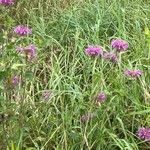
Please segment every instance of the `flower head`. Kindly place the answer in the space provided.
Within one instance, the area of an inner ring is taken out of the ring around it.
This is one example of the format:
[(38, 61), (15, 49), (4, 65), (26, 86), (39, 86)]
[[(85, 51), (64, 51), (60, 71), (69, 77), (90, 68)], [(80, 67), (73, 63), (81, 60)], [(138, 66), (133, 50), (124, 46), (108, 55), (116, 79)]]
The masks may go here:
[(14, 87), (18, 85), (20, 79), (19, 76), (16, 75), (12, 75), (10, 79), (10, 82), (9, 82), (11, 86), (12, 86)]
[(34, 44), (32, 44), (28, 45), (28, 46), (24, 48), (24, 51), (29, 60), (33, 59), (35, 57), (35, 53), (36, 47)]
[(11, 82), (14, 87), (18, 85), (16, 84), (18, 84), (20, 79), (19, 76), (15, 75), (13, 77), (12, 75)]
[(46, 91), (43, 91), (42, 96), (44, 100), (48, 100), (50, 97), (52, 93), (48, 90), (44, 90)]
[(97, 94), (96, 98), (96, 102), (99, 102), (97, 103), (102, 102), (106, 99), (106, 94), (103, 92), (101, 92)]
[(7, 5), (12, 5), (14, 2), (14, 0), (0, 0), (0, 4)]
[(92, 113), (88, 113), (90, 112), (83, 114), (80, 118), (81, 121), (84, 122), (85, 122), (93, 117), (95, 115)]
[(20, 77), (20, 76), (14, 74), (10, 74), (12, 75), (9, 75), (6, 79), (4, 83), (6, 87), (6, 88), (10, 89), (14, 89), (19, 83), (21, 78)]
[(111, 41), (111, 45), (113, 49), (114, 47), (117, 51), (121, 52), (119, 51), (123, 51), (127, 49), (128, 49), (129, 45), (127, 41), (117, 38), (118, 39), (114, 39)]
[(103, 52), (102, 47), (89, 45), (85, 50), (85, 53), (90, 56), (93, 56), (102, 55)]
[(130, 69), (126, 69), (124, 72), (125, 75), (128, 76), (132, 76), (130, 77), (134, 78), (138, 77), (142, 75), (142, 71), (138, 69), (132, 69), (134, 70)]
[(146, 127), (140, 127), (137, 132), (138, 137), (142, 139), (150, 141), (150, 128)]
[(19, 25), (15, 27), (14, 30), (15, 33), (21, 35), (31, 34), (32, 32), (32, 30), (27, 26), (23, 25)]
[(17, 47), (16, 50), (21, 53), (24, 53), (25, 55), (28, 60), (32, 60), (35, 56), (36, 46), (33, 44), (29, 44), (28, 46), (24, 47)]
[(113, 62), (116, 62), (118, 59), (116, 53), (112, 52), (105, 52), (103, 56), (103, 58), (109, 60)]

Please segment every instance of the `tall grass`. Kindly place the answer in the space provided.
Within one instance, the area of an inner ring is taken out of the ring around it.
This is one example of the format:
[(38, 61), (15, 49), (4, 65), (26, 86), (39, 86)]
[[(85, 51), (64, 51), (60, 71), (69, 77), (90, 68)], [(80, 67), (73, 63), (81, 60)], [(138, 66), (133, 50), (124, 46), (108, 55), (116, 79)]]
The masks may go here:
[[(136, 134), (138, 127), (145, 126), (150, 126), (150, 109), (149, 105), (150, 99), (150, 80), (149, 76), (150, 70), (150, 56), (149, 39), (144, 33), (145, 27), (150, 27), (150, 1), (146, 0), (47, 0), (29, 1), (27, 0), (19, 0), (12, 6), (6, 7), (0, 6), (1, 16), (0, 14), (1, 28), (0, 39), (1, 43), (0, 62), (0, 93), (1, 91), (0, 101), (1, 105), (0, 110), (1, 114), (0, 133), (0, 149), (8, 149), (12, 150), (16, 149), (37, 150), (114, 150), (146, 150), (150, 149), (150, 144), (139, 139)], [(121, 54), (119, 62), (115, 64), (98, 57), (94, 58), (88, 57), (84, 52), (85, 47), (89, 44), (102, 45), (106, 50), (110, 50), (110, 40), (115, 37), (121, 37), (129, 42), (129, 50)], [(16, 53), (16, 45), (34, 43), (37, 47), (36, 57), (31, 63), (27, 63), (20, 57)], [(16, 89), (6, 89), (4, 82), (8, 71), (22, 76), (22, 81)], [(12, 34), (12, 28), (18, 24), (28, 24), (33, 30), (33, 34), (23, 39)], [(123, 75), (124, 68), (139, 68), (143, 71), (143, 75), (137, 80), (130, 80)], [(105, 91), (107, 98), (102, 104), (98, 105), (94, 103), (94, 97), (100, 91)], [(94, 117), (88, 120), (84, 123), (80, 121), (80, 116), (88, 112), (94, 113)], [(52, 95), (49, 101), (43, 100), (42, 93), (45, 90), (50, 90)]]

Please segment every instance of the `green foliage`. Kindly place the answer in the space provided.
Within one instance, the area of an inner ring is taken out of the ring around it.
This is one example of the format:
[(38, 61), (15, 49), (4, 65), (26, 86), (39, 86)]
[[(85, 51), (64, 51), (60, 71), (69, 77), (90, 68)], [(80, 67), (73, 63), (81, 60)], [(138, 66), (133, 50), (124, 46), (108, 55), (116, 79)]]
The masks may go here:
[[(34, 0), (17, 0), (13, 6), (0, 6), (0, 27), (2, 31), (0, 34), (0, 130), (0, 150), (61, 150), (143, 150), (149, 149), (150, 143), (140, 140), (136, 135), (137, 127), (146, 126), (150, 126), (150, 119), (149, 115), (150, 111), (150, 80), (149, 76), (150, 70), (150, 1), (146, 0), (42, 0), (38, 1)], [(85, 55), (84, 50), (88, 44), (102, 45), (106, 51), (110, 49), (110, 40), (115, 37), (119, 37), (125, 39), (129, 42), (129, 50), (122, 53), (119, 57), (119, 63), (114, 64), (99, 57), (91, 58)], [(36, 57), (31, 61), (27, 61), (27, 56), (16, 51), (16, 46), (25, 46), (33, 42), (37, 46)], [(13, 27), (19, 24), (27, 24), (32, 28), (33, 34), (26, 36), (19, 36), (13, 33)], [(123, 70), (127, 68), (138, 68), (143, 71), (143, 75), (137, 80), (130, 80), (123, 75)], [(96, 94), (100, 91), (106, 91), (107, 99), (98, 106), (94, 101)], [(85, 122), (81, 122), (80, 118), (83, 113), (92, 112), (94, 117)], [(44, 99), (43, 94), (44, 89), (52, 92), (52, 96), (48, 99)], [(17, 86), (13, 86), (12, 79), (13, 75), (19, 76), (19, 82)]]

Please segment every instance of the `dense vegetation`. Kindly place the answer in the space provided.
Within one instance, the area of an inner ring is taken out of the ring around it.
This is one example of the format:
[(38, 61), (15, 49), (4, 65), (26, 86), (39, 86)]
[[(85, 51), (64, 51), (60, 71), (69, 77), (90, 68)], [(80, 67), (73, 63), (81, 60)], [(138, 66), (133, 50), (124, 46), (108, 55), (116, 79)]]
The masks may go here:
[[(146, 150), (150, 149), (150, 114), (150, 31), (150, 0), (17, 0), (12, 4), (6, 5), (0, 0), (0, 30), (0, 100), (0, 150), (83, 150)], [(117, 38), (125, 40), (128, 44), (129, 48), (118, 53), (115, 62), (98, 55), (91, 56), (85, 52), (89, 45), (100, 46), (105, 53), (108, 51), (114, 51), (111, 44), (112, 40)], [(16, 34), (19, 29), (15, 30), (18, 25), (24, 25), (31, 30), (30, 34), (22, 35)], [(135, 72), (129, 73), (134, 70), (142, 71), (135, 77)], [(144, 135), (139, 135), (138, 129), (142, 127), (142, 131)], [(125, 69), (128, 69), (128, 76), (125, 72)]]

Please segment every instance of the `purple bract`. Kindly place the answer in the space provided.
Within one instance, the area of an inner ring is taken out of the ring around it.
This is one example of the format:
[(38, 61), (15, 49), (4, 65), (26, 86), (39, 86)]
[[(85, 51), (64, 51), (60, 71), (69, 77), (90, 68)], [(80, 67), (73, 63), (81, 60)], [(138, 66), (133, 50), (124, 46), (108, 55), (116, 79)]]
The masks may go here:
[(14, 2), (14, 0), (0, 0), (0, 4), (7, 5), (12, 5)]
[(140, 127), (137, 132), (138, 137), (144, 140), (150, 141), (150, 128), (146, 127)]
[(16, 50), (21, 53), (24, 53), (25, 55), (28, 60), (32, 60), (35, 56), (36, 46), (33, 44), (29, 44), (28, 46), (24, 47), (17, 47)]
[(48, 90), (44, 90), (46, 91), (43, 91), (42, 96), (44, 100), (48, 100), (50, 97), (52, 93)]
[(117, 55), (115, 54), (117, 53), (111, 52), (105, 52), (103, 56), (103, 58), (109, 60), (113, 62), (116, 62), (118, 59)]
[(33, 44), (32, 44), (28, 45), (28, 46), (24, 48), (24, 52), (25, 52), (29, 60), (33, 59), (35, 56), (36, 46)]
[(12, 84), (14, 87), (18, 85), (16, 84), (18, 84), (20, 79), (19, 76), (15, 75), (11, 77), (13, 78), (11, 80)]
[(19, 25), (15, 27), (14, 30), (15, 33), (21, 35), (25, 35), (33, 33), (32, 32), (32, 31), (28, 26), (24, 25)]
[(89, 45), (85, 50), (85, 53), (90, 56), (93, 56), (102, 55), (103, 51), (102, 47), (98, 46)]
[(137, 69), (126, 69), (124, 72), (124, 74), (127, 76), (131, 76), (129, 77), (135, 78), (141, 76), (143, 72), (141, 70)]
[(124, 51), (124, 50), (128, 49), (129, 45), (128, 42), (119, 38), (115, 39), (114, 38), (111, 42), (111, 44), (112, 48), (113, 48), (120, 52), (120, 51)]
[(96, 102), (101, 102), (105, 101), (106, 98), (106, 94), (103, 92), (101, 92), (97, 94), (96, 98)]
[(84, 122), (85, 122), (92, 118), (94, 115), (93, 113), (88, 113), (90, 112), (83, 114), (80, 118), (81, 121)]

